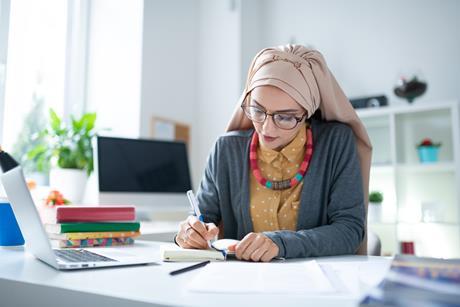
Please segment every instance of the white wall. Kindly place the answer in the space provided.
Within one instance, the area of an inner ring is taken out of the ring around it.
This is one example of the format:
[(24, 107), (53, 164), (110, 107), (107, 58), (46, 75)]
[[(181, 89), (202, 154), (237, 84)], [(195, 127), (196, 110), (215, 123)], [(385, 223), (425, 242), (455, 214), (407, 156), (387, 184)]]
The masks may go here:
[(198, 148), (199, 146), (197, 165), (200, 179), (204, 168), (208, 153), (219, 135), (223, 133), (239, 97), (241, 86), (241, 35), (240, 28), (241, 22), (240, 1), (231, 1), (200, 0), (199, 20), (198, 69), (198, 98), (197, 102), (198, 118)]
[[(0, 119), (3, 119), (4, 109), (5, 88), (6, 68), (7, 55), (8, 41), (9, 21), (10, 9), (10, 0), (0, 0)], [(3, 141), (3, 126), (4, 125), (0, 124), (0, 146)]]
[[(191, 140), (189, 157), (192, 175), (201, 169), (195, 166), (198, 152), (197, 113), (197, 81), (198, 71), (197, 60), (198, 44), (197, 40), (198, 32), (198, 0), (170, 0), (166, 1), (145, 1), (144, 6), (142, 79), (141, 108), (141, 137), (150, 137), (150, 127), (152, 115), (174, 120), (185, 123), (191, 126)], [(198, 175), (193, 175), (192, 183), (196, 186), (199, 179)]]
[(87, 107), (89, 111), (96, 111), (98, 115), (97, 124), (99, 128), (111, 128), (110, 134), (120, 136), (135, 137), (139, 136), (141, 121), (140, 114), (142, 48), (143, 0), (98, 0), (90, 2), (90, 13), (88, 63), (87, 72)]
[(266, 47), (263, 37), (265, 32), (263, 28), (264, 21), (263, 21), (261, 12), (265, 0), (251, 0), (249, 1), (241, 1), (241, 24), (240, 28), (241, 36), (241, 90), (243, 89), (247, 76), (248, 70), (254, 56), (262, 49)]
[(310, 0), (171, 0), (140, 1), (119, 0), (113, 1), (99, 0), (91, 2), (90, 57), (88, 68), (89, 83), (88, 98), (90, 107), (97, 108), (100, 126), (112, 127), (115, 134), (148, 137), (152, 115), (164, 117), (191, 124), (192, 136), (190, 159), (194, 187), (199, 184), (208, 153), (217, 137), (223, 133), (237, 101), (252, 57), (262, 48), (291, 42), (293, 38), (299, 43), (315, 46), (324, 54), (330, 67), (349, 97), (384, 93), (390, 97), (390, 103), (403, 103), (391, 93), (400, 70), (415, 67), (422, 71), (429, 84), (428, 92), (415, 102), (452, 99), (460, 99), (459, 77), (460, 67), (460, 35), (460, 2), (453, 0), (407, 0), (399, 1), (355, 0), (351, 1), (329, 0), (319, 2)]
[(386, 1), (370, 0), (355, 0), (351, 1), (331, 0), (320, 1), (306, 0), (267, 0), (262, 7), (261, 18), (263, 22), (263, 44), (268, 45), (286, 44), (295, 36), (297, 43), (313, 45), (324, 54), (329, 65), (348, 97), (384, 93), (388, 96), (391, 102), (402, 102), (391, 92), (401, 70), (416, 68), (421, 70), (428, 82), (428, 92), (417, 101), (434, 101), (460, 98), (459, 74), (460, 70), (460, 2), (456, 0), (390, 0)]

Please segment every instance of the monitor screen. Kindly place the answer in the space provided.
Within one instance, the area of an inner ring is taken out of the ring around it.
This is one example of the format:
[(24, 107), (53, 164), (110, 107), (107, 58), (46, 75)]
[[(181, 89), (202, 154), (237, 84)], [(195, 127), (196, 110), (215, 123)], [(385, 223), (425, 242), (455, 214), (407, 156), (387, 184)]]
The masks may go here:
[(99, 192), (128, 192), (183, 193), (191, 189), (191, 184), (187, 153), (186, 143), (155, 140), (120, 138), (97, 136), (97, 161), (99, 188)]

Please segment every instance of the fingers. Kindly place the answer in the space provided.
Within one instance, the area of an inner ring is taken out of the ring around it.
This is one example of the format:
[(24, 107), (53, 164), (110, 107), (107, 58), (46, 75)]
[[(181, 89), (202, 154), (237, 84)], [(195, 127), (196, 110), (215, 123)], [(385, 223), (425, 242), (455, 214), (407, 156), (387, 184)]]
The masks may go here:
[(227, 249), (229, 250), (227, 251), (234, 252), (236, 251), (236, 245), (238, 244), (232, 244), (234, 245), (229, 245)]
[(264, 242), (264, 236), (260, 234), (253, 234), (255, 235), (249, 237), (251, 241), (246, 247), (244, 251), (242, 253), (242, 259), (247, 260), (253, 260), (252, 256), (257, 250), (261, 249)]
[(205, 239), (207, 235), (207, 230), (204, 224), (195, 216), (190, 216), (186, 219), (188, 220), (188, 224), (205, 240), (207, 239)]
[(177, 243), (183, 248), (191, 248), (204, 249), (208, 247), (207, 242), (199, 232), (205, 230), (205, 234), (207, 231), (202, 223), (194, 216), (189, 216), (187, 220), (180, 223), (180, 228), (178, 234), (176, 238)]
[(207, 234), (206, 239), (209, 240), (213, 239), (217, 236), (219, 232), (219, 228), (213, 223), (207, 223), (206, 226), (207, 230)]
[(204, 249), (208, 248), (208, 241), (214, 238), (219, 233), (219, 229), (214, 223), (210, 223), (204, 224), (195, 216), (189, 216), (185, 221), (181, 222), (178, 234), (176, 240), (179, 245), (184, 248), (191, 248)]
[(251, 261), (257, 262), (261, 261), (261, 259), (265, 254), (269, 252), (270, 248), (269, 242), (267, 241), (265, 241), (260, 248), (256, 249), (249, 257), (250, 257)]
[(278, 255), (279, 249), (277, 245), (268, 237), (261, 233), (249, 233), (236, 246), (236, 256), (238, 259), (252, 261), (262, 261), (266, 262), (271, 260)]

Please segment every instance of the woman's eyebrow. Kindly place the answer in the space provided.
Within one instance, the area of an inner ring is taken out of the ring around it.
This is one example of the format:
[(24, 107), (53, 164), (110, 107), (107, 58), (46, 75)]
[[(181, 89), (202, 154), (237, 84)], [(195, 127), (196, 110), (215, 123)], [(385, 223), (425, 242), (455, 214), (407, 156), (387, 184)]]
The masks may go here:
[[(300, 112), (303, 110), (293, 109), (284, 109), (282, 110), (273, 111), (276, 113), (285, 112)], [(265, 110), (267, 110), (262, 105), (258, 103), (256, 99), (252, 98), (251, 97), (251, 101), (255, 103), (258, 106)]]

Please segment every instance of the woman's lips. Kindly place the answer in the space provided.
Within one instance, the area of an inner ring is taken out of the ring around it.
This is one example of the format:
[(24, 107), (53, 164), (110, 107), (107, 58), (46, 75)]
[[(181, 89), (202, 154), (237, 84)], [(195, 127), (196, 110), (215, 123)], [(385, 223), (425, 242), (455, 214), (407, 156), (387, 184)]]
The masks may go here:
[(271, 142), (275, 141), (277, 138), (278, 137), (272, 137), (263, 135), (263, 137), (264, 141), (268, 143)]

